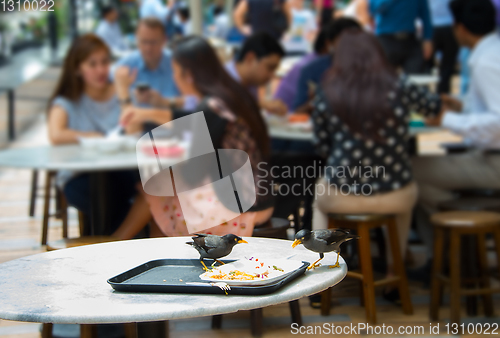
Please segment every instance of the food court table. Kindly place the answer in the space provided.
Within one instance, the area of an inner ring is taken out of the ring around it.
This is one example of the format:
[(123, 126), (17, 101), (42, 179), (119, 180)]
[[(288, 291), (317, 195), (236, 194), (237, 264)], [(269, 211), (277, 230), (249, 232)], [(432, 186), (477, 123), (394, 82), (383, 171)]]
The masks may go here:
[(13, 148), (6, 150), (0, 151), (0, 167), (46, 170), (54, 171), (65, 170), (72, 170), (82, 172), (93, 172), (94, 174), (90, 176), (91, 202), (92, 206), (91, 225), (91, 234), (103, 234), (106, 224), (106, 200), (105, 191), (106, 172), (114, 170), (128, 170), (137, 169), (137, 159), (135, 151), (123, 151), (111, 153), (105, 153), (87, 150), (77, 145), (51, 146), (46, 144), (46, 146), (22, 148)]
[[(113, 242), (48, 252), (13, 260), (0, 265), (0, 319), (30, 322), (74, 324), (130, 323), (157, 321), (215, 315), (235, 312), (241, 310), (250, 310), (291, 301), (320, 292), (338, 283), (346, 276), (347, 267), (342, 257), (340, 260), (341, 268), (329, 269), (326, 265), (335, 263), (336, 253), (326, 254), (322, 267), (306, 272), (304, 276), (299, 277), (275, 293), (259, 296), (248, 296), (184, 294), (126, 293), (114, 291), (107, 282), (109, 278), (151, 260), (170, 258), (199, 258), (197, 251), (185, 244), (189, 237), (177, 237)], [(260, 238), (245, 238), (249, 243), (235, 246), (227, 259), (236, 259), (250, 256), (284, 258), (312, 262), (318, 258), (318, 254), (308, 251), (302, 245), (292, 249), (290, 241)]]

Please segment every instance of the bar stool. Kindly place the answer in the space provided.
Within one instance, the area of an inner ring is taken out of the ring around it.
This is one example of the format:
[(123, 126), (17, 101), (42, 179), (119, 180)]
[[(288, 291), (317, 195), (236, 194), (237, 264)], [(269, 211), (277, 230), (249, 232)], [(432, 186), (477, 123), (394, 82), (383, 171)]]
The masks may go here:
[[(484, 311), (486, 316), (492, 316), (494, 311), (491, 293), (500, 293), (500, 288), (490, 288), (489, 276), (487, 262), (487, 253), (485, 240), (486, 234), (494, 234), (498, 266), (500, 270), (500, 213), (481, 211), (451, 211), (434, 214), (431, 218), (434, 228), (435, 235), (434, 252), (434, 263), (432, 275), (430, 315), (431, 320), (438, 320), (439, 305), (441, 305), (443, 284), (450, 284), (450, 298), (451, 322), (460, 324), (460, 303), (462, 295), (481, 295), (484, 303)], [(460, 264), (460, 250), (461, 238), (465, 235), (474, 235), (477, 241), (478, 261), (480, 276), (478, 280), (482, 288), (466, 289), (461, 288)], [(450, 238), (449, 260), (450, 272), (448, 277), (442, 274), (444, 243), (445, 238)]]
[[(438, 209), (441, 211), (491, 211), (496, 212), (500, 211), (500, 199), (495, 195), (495, 191), (470, 190), (461, 193), (460, 197), (456, 199), (442, 202), (438, 204)], [(477, 254), (477, 244), (472, 235), (472, 238), (468, 239), (466, 238), (461, 242), (462, 250), (471, 253), (462, 258), (465, 264), (471, 267), (467, 274), (467, 276), (477, 277), (478, 273), (477, 268)], [(467, 306), (466, 307), (468, 316), (477, 316), (477, 296), (468, 296), (466, 299)]]
[[(360, 280), (362, 284), (362, 302), (365, 308), (367, 321), (372, 324), (376, 324), (375, 287), (390, 285), (394, 285), (399, 288), (399, 293), (404, 314), (411, 315), (413, 311), (406, 274), (401, 256), (395, 216), (391, 215), (377, 214), (329, 214), (329, 228), (346, 228), (354, 230), (360, 237), (358, 245), (361, 273), (349, 271), (346, 276)], [(372, 256), (370, 250), (370, 230), (381, 228), (385, 225), (387, 228), (387, 232), (392, 253), (395, 276), (375, 281), (373, 275)], [(328, 303), (330, 300), (329, 293), (332, 291), (325, 291), (322, 297), (322, 315), (329, 315), (329, 308), (328, 304), (323, 305), (323, 297)]]

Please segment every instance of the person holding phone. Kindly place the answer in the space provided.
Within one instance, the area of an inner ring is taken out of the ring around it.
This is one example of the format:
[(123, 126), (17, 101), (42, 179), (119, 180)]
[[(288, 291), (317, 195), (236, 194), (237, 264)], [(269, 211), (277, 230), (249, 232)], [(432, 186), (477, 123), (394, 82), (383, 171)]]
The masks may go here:
[(137, 28), (136, 35), (139, 50), (132, 53), (119, 60), (115, 69), (112, 75), (114, 79), (120, 101), (123, 106), (133, 104), (143, 107), (168, 108), (174, 106), (185, 107), (185, 100), (180, 95), (172, 76), (171, 59), (170, 51), (164, 49), (167, 40), (163, 23), (158, 19), (150, 17), (141, 20)]

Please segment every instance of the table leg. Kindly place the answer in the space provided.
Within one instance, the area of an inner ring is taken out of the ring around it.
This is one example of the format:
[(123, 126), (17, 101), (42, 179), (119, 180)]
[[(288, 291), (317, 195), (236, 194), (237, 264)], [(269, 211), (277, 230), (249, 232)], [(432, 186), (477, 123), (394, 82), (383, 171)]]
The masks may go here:
[(137, 323), (125, 323), (124, 326), (125, 334), (125, 338), (138, 338)]
[(51, 323), (44, 323), (42, 324), (42, 328), (41, 337), (44, 338), (50, 338), (54, 337), (52, 335), (53, 324)]
[(138, 323), (137, 326), (138, 338), (169, 338), (169, 321), (160, 321), (158, 322), (146, 322)]
[(80, 337), (83, 338), (97, 338), (97, 325), (89, 324), (81, 324), (80, 327)]
[(251, 320), (251, 333), (253, 337), (261, 337), (263, 334), (263, 308), (260, 308), (256, 309), (250, 310)]
[(90, 185), (91, 207), (91, 213), (90, 218), (91, 218), (89, 235), (93, 236), (100, 235), (104, 235), (106, 228), (106, 210), (107, 205), (106, 205), (108, 194), (108, 189), (106, 177), (106, 173), (103, 172), (90, 173)]
[(299, 325), (300, 326), (304, 325), (303, 324), (300, 308), (300, 305), (298, 300), (293, 300), (295, 301), (290, 301), (289, 304), (292, 320), (292, 323), (295, 323)]
[(221, 329), (222, 321), (222, 315), (216, 315), (212, 316), (212, 321), (211, 325), (212, 329)]

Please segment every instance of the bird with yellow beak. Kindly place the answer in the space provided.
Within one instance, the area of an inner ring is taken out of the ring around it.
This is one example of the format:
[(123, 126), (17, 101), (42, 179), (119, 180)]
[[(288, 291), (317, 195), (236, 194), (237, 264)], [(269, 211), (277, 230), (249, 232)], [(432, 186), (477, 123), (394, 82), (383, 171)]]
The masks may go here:
[(353, 239), (358, 239), (359, 236), (350, 234), (349, 230), (339, 229), (320, 229), (311, 231), (306, 229), (302, 229), (295, 235), (295, 239), (291, 246), (294, 248), (301, 243), (305, 248), (311, 251), (319, 253), (320, 258), (307, 268), (309, 270), (321, 266), (318, 262), (324, 258), (324, 253), (331, 252), (337, 252), (337, 261), (335, 265), (329, 266), (329, 268), (335, 268), (340, 267), (339, 261), (340, 251), (340, 245), (343, 243)]

